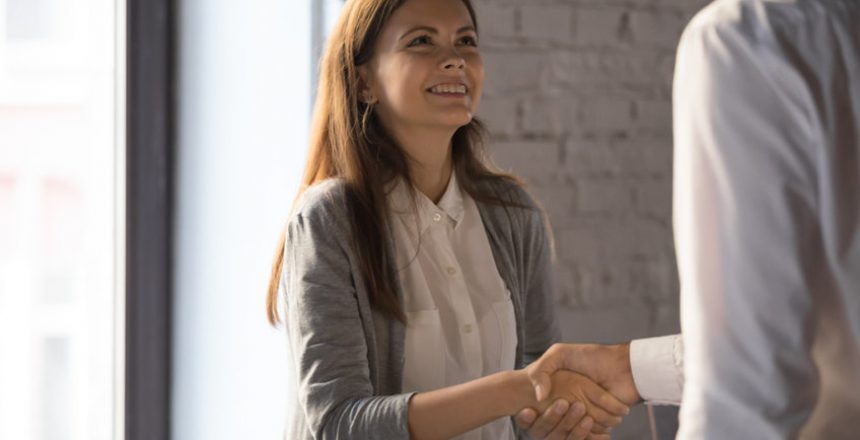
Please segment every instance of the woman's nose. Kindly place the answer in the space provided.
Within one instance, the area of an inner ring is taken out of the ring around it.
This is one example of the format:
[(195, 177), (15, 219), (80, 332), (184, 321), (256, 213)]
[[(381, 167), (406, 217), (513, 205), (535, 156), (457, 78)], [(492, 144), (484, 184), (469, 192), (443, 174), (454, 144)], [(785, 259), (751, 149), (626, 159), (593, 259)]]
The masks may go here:
[(459, 55), (452, 51), (442, 62), (441, 66), (443, 70), (461, 70), (465, 68), (465, 59)]

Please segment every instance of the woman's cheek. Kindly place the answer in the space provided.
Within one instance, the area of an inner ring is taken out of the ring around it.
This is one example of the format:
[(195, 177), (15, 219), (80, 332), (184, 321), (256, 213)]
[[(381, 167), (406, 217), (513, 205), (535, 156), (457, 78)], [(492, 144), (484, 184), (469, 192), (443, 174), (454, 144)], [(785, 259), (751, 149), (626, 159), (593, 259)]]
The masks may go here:
[(483, 89), (483, 75), (477, 79), (473, 81), (473, 89), (472, 104), (472, 108), (473, 112), (476, 111), (482, 99)]

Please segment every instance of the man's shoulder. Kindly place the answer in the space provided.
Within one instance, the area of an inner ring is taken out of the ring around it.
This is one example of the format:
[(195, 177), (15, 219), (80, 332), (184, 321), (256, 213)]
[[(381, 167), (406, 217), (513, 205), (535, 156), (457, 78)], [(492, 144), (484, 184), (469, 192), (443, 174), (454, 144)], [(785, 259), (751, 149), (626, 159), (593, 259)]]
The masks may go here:
[(700, 10), (690, 21), (684, 31), (683, 39), (727, 36), (727, 34), (742, 35), (754, 30), (756, 18), (750, 14), (754, 7), (754, 2), (749, 0), (715, 0)]
[(707, 34), (739, 37), (746, 40), (767, 40), (772, 35), (790, 36), (796, 34), (799, 27), (814, 26), (816, 22), (830, 21), (842, 15), (860, 12), (860, 3), (852, 0), (714, 0), (698, 12), (690, 21), (686, 28), (685, 33)]

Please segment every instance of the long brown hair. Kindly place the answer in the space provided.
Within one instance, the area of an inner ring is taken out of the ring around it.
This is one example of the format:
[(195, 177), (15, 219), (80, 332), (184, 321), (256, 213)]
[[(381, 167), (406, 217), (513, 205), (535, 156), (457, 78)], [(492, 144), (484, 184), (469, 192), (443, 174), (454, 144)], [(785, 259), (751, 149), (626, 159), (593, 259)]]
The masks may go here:
[[(375, 42), (388, 18), (407, 0), (348, 0), (328, 40), (320, 65), (319, 83), (310, 133), (310, 148), (297, 201), (308, 187), (329, 178), (340, 178), (345, 184), (346, 205), (350, 213), (354, 249), (367, 285), (372, 306), (393, 318), (406, 322), (395, 290), (394, 275), (389, 266), (385, 186), (391, 179), (398, 177), (411, 181), (405, 153), (388, 134), (370, 107), (361, 100), (359, 67), (371, 60)], [(479, 181), (502, 179), (521, 184), (517, 178), (493, 170), (483, 147), (485, 128), (476, 118), (468, 124), (459, 128), (452, 137), (452, 158), (457, 179), (464, 191), (477, 200), (500, 205), (510, 205), (494, 192), (480, 189)], [(283, 268), (286, 231), (281, 234), (272, 268), (266, 301), (267, 319), (276, 327), (280, 321), (277, 304), (279, 283)], [(470, 0), (463, 0), (477, 29), (477, 20)]]

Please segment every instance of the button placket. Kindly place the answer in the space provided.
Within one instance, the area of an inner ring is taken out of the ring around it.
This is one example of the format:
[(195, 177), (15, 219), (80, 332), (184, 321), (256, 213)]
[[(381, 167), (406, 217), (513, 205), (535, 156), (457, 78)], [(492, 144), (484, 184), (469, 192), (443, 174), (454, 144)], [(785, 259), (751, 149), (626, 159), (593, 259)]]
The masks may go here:
[[(451, 280), (451, 299), (454, 306), (457, 322), (460, 324), (459, 331), (462, 343), (464, 358), (467, 368), (475, 378), (480, 376), (483, 369), (483, 357), (480, 339), (480, 334), (478, 330), (474, 308), (464, 279), (459, 277)], [(454, 274), (460, 272), (452, 266), (448, 267), (453, 270)]]

